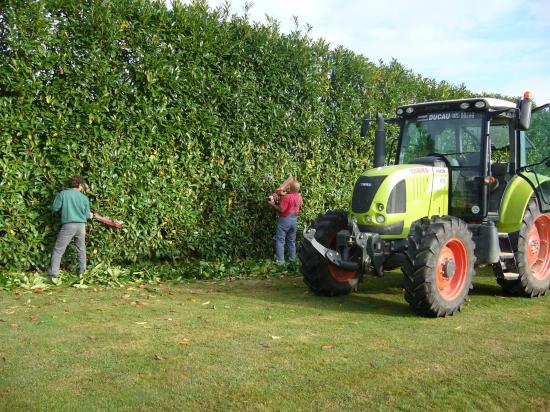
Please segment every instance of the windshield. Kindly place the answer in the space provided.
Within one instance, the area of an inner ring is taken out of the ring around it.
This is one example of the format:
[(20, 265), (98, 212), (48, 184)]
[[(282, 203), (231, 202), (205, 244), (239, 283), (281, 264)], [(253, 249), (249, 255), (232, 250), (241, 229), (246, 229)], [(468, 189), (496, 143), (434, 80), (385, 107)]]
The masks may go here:
[(399, 157), (399, 164), (411, 163), (414, 159), (436, 153), (445, 156), (452, 166), (479, 166), (480, 162), (482, 126), (484, 117), (483, 112), (439, 112), (420, 116), (405, 121)]

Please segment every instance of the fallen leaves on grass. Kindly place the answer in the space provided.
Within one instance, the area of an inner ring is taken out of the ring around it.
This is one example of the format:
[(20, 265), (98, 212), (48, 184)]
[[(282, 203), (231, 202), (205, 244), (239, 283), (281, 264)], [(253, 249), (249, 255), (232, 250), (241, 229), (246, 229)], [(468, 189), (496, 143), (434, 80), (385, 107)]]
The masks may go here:
[(322, 348), (324, 350), (329, 350), (334, 349), (334, 345), (330, 344), (331, 345), (323, 345)]
[(147, 322), (133, 322), (138, 325), (143, 325), (147, 324)]
[(9, 325), (11, 326), (9, 327), (16, 328), (18, 327), (18, 324), (16, 323), (13, 323)]
[(155, 353), (154, 358), (155, 360), (160, 361), (168, 359), (168, 358), (162, 355), (156, 354)]
[(31, 321), (35, 321), (38, 320), (38, 316), (33, 314), (34, 315), (29, 316), (29, 320)]
[(161, 320), (170, 321), (174, 320), (170, 317), (162, 317)]
[(211, 304), (210, 303), (210, 301), (207, 301), (201, 304), (204, 306)]
[(145, 306), (145, 303), (144, 303), (140, 301), (133, 301), (132, 303), (131, 301), (131, 305), (137, 307), (141, 307)]
[(272, 334), (271, 339), (275, 340), (279, 340), (282, 339), (282, 336), (277, 336), (273, 335)]
[(180, 338), (182, 339), (178, 339), (177, 343), (181, 345), (189, 345), (191, 343), (190, 339), (186, 338)]

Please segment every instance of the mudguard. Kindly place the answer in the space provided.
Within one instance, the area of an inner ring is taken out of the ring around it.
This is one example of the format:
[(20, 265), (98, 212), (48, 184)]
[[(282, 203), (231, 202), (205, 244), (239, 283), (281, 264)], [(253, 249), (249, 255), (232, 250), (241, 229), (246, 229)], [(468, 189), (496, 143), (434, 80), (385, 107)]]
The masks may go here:
[(520, 230), (524, 214), (528, 203), (530, 199), (534, 194), (534, 190), (526, 180), (519, 176), (514, 176), (508, 184), (501, 202), (500, 213), (500, 219), (497, 223), (497, 228), (500, 233), (508, 233), (515, 232)]

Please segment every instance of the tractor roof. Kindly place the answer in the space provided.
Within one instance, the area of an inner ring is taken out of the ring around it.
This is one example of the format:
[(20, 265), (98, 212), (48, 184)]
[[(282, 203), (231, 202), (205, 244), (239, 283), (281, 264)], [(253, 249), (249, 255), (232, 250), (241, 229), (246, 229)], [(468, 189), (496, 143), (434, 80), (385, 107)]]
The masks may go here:
[(425, 113), (455, 110), (501, 110), (514, 109), (517, 107), (515, 103), (500, 99), (484, 97), (471, 97), (473, 98), (451, 100), (435, 101), (431, 101), (427, 102), (410, 104), (401, 106), (397, 109), (398, 116), (407, 116), (419, 114), (420, 112)]

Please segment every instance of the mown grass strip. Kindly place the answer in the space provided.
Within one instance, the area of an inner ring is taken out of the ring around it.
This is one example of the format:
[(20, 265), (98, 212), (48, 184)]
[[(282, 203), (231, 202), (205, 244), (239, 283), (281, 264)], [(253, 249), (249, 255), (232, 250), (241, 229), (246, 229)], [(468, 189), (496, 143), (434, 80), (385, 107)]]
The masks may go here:
[(550, 409), (549, 383), (550, 302), (547, 297), (532, 299), (504, 297), (492, 277), (483, 273), (476, 277), (470, 301), (459, 315), (442, 319), (419, 318), (410, 313), (402, 295), (400, 273), (390, 273), (383, 279), (368, 279), (359, 292), (347, 297), (323, 298), (311, 295), (299, 277), (289, 276), (263, 279), (200, 281), (184, 285), (177, 283), (145, 284), (113, 288), (92, 287), (82, 290), (60, 286), (40, 293), (20, 289), (0, 292), (2, 307), (0, 311), (0, 409), (9, 410), (338, 410), (546, 410)]

